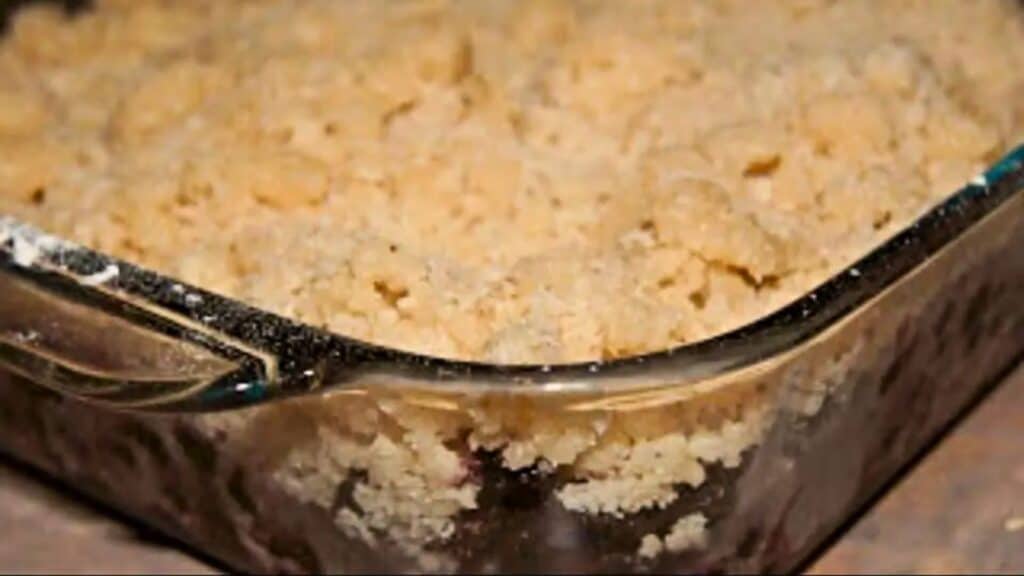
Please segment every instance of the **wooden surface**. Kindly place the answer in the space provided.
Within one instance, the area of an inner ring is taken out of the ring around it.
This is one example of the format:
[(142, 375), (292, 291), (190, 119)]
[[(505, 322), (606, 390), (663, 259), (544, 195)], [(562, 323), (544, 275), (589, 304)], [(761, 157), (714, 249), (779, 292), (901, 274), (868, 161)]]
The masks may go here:
[(142, 533), (65, 493), (57, 488), (6, 464), (0, 464), (0, 573), (136, 574), (141, 573), (185, 574), (209, 574), (214, 572), (212, 568), (152, 535)]
[(811, 567), (812, 573), (916, 573), (920, 574), (977, 573), (1024, 573), (1024, 368), (1023, 364), (958, 426), (905, 477), (879, 501)]
[[(934, 573), (973, 572), (1024, 573), (1024, 365), (959, 426), (811, 566), (811, 573)], [(214, 573), (215, 569), (154, 536), (143, 534), (23, 472), (0, 463), (0, 573)]]

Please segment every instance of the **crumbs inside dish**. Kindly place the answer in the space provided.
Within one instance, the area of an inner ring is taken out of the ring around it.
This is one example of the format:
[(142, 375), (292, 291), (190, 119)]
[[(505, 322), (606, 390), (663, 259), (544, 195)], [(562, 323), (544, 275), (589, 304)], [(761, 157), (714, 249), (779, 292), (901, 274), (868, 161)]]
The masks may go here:
[(497, 362), (560, 362), (619, 357), (661, 349), (735, 328), (797, 297), (958, 187), (1021, 135), (1022, 24), (1010, 2), (577, 2), (177, 2), (100, 0), (93, 10), (71, 17), (45, 6), (20, 11), (0, 46), (0, 209), (80, 242), (228, 295), (340, 333), (424, 353)]

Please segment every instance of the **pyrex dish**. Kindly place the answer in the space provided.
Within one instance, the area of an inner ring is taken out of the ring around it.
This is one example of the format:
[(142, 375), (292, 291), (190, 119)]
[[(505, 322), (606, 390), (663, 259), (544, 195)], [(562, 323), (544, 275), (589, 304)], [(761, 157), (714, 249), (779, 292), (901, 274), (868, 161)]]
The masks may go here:
[(603, 364), (503, 367), (441, 361), (368, 346), (284, 320), (75, 247), (9, 220), (3, 222), (2, 335), (5, 449), (240, 567), (253, 569), (530, 571), (743, 570), (787, 567), (911, 452), (993, 372), (1020, 349), (1019, 290), (1019, 155), (1008, 160), (898, 239), (792, 307), (738, 333), (664, 353)]
[[(2, 337), (5, 371), (0, 382), (2, 447), (10, 453), (240, 569), (301, 571), (456, 570), (474, 572), (748, 571), (790, 569), (923, 446), (1024, 350), (1024, 194), (1024, 151), (1020, 148), (902, 233), (799, 301), (741, 330), (675, 350), (600, 364), (561, 366), (491, 366), (433, 359), (367, 346), (262, 312), (4, 221)], [(656, 465), (641, 465), (635, 453), (623, 463), (658, 475), (658, 461), (685, 471), (674, 474), (661, 508), (601, 513), (602, 490), (665, 489), (644, 479), (582, 487), (564, 467), (515, 466), (501, 461), (486, 443), (486, 428), (512, 427), (525, 447), (562, 438), (570, 442), (616, 417), (652, 431), (646, 454)], [(384, 428), (397, 426), (406, 434), (455, 426), (440, 452), (408, 455), (381, 444)], [(452, 452), (465, 476), (451, 479), (440, 494), (418, 468), (436, 468), (443, 477)], [(196, 412), (248, 404), (260, 406), (210, 416)], [(437, 525), (441, 539), (422, 538)], [(304, 397), (269, 402), (299, 392)], [(332, 494), (315, 488), (325, 480)], [(162, 414), (110, 408), (142, 408)]]

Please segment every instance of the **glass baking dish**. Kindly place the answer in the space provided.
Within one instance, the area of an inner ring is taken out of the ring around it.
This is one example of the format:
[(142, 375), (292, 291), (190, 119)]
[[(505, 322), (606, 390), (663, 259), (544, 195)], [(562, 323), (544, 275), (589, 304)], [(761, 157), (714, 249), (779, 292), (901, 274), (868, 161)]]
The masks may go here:
[(261, 572), (460, 572), (473, 573), (774, 572), (793, 569), (1024, 353), (1024, 149), (1018, 149), (889, 241), (791, 305), (737, 331), (663, 352), (601, 363), (523, 366), (478, 364), (427, 357), (367, 344), (283, 318), (80, 247), (0, 215), (0, 452), (21, 460), (239, 570)]
[(664, 352), (603, 363), (545, 366), (497, 366), (430, 358), (368, 345), (280, 318), (60, 240), (6, 218), (0, 226), (0, 447), (7, 452), (235, 567), (255, 571), (670, 572), (743, 572), (791, 570), (1024, 352), (1024, 151), (1021, 147), (871, 254), (786, 308), (738, 331)]

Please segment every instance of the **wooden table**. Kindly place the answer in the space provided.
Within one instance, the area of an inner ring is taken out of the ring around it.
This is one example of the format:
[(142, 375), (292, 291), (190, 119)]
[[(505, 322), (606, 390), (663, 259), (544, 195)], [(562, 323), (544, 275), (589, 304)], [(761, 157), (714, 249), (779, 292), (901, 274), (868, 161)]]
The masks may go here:
[[(1024, 365), (1019, 369), (944, 439), (937, 447), (817, 559), (809, 568), (812, 573), (877, 573), (1024, 572)], [(154, 535), (139, 533), (21, 470), (0, 464), (0, 572), (125, 573), (212, 573), (217, 570)]]
[(1024, 573), (1024, 365), (1022, 365), (881, 499), (811, 567), (812, 573), (919, 573), (923, 574), (976, 573)]

